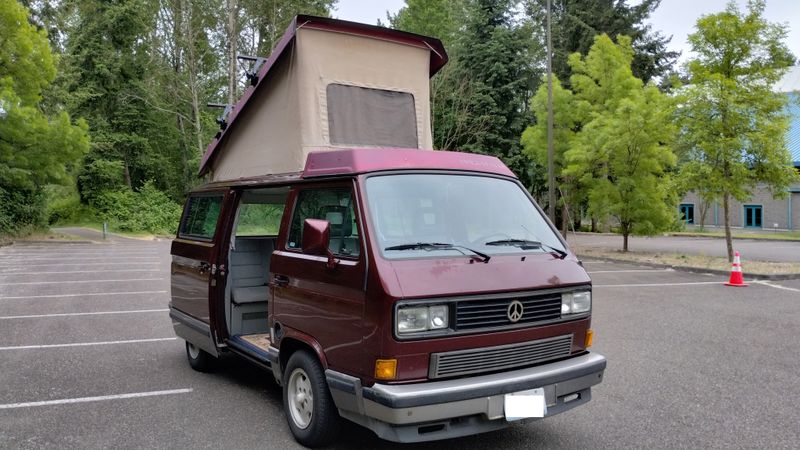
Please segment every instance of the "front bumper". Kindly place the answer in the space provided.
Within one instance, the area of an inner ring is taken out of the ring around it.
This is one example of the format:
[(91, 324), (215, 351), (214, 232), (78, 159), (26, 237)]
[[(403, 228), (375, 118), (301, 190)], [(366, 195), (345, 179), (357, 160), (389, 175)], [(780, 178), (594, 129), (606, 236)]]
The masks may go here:
[(333, 399), (342, 416), (371, 429), (382, 438), (399, 442), (416, 442), (451, 438), (485, 432), (508, 426), (504, 413), (504, 395), (536, 388), (544, 388), (547, 405), (547, 416), (555, 415), (591, 400), (591, 386), (601, 383), (606, 364), (605, 356), (588, 352), (582, 355), (556, 362), (523, 369), (466, 378), (401, 385), (376, 384), (371, 387), (362, 387), (359, 379), (330, 370), (325, 371)]

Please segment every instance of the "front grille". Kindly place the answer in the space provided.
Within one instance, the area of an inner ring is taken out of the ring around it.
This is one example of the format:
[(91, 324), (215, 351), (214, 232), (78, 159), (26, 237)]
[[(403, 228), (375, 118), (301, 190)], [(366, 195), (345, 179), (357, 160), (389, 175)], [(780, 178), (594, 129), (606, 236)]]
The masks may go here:
[(437, 378), (467, 375), (524, 367), (559, 358), (569, 356), (572, 344), (572, 334), (515, 344), (431, 354), (429, 373), (429, 378)]
[[(456, 304), (455, 329), (457, 331), (499, 327), (540, 322), (560, 319), (561, 313), (562, 296), (561, 292), (523, 296), (516, 298), (460, 301)], [(517, 322), (511, 322), (508, 316), (508, 310), (511, 303), (516, 300), (520, 301), (523, 306), (523, 315)]]

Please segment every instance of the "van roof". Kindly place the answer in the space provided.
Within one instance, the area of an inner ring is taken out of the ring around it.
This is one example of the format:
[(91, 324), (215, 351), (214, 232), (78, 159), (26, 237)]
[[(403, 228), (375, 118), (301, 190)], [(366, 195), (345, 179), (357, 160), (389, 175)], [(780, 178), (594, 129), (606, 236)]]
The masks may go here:
[(257, 80), (255, 86), (248, 86), (240, 98), (231, 110), (226, 120), (227, 126), (219, 132), (208, 146), (200, 161), (199, 176), (209, 172), (217, 150), (235, 125), (236, 120), (253, 97), (254, 93), (269, 83), (267, 75), (273, 70), (283, 55), (290, 52), (299, 29), (311, 29), (366, 37), (421, 48), (430, 51), (429, 77), (437, 72), (447, 63), (448, 59), (446, 52), (440, 40), (434, 38), (382, 27), (328, 18), (305, 15), (298, 15), (292, 21), (268, 58), (258, 71)]
[(348, 176), (374, 172), (400, 170), (446, 170), (483, 173), (516, 178), (513, 172), (497, 157), (487, 155), (459, 152), (410, 149), (379, 149), (362, 148), (328, 151), (309, 153), (303, 172), (274, 174), (207, 184), (199, 190), (211, 189), (226, 186), (249, 186), (293, 184), (318, 178)]

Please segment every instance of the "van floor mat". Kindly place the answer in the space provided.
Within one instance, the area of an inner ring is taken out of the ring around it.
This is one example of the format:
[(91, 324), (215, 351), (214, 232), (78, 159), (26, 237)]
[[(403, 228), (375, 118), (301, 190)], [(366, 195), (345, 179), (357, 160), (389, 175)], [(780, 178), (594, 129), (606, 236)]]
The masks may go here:
[(262, 360), (267, 361), (268, 355), (268, 349), (270, 345), (269, 333), (261, 333), (259, 334), (235, 335), (229, 339), (229, 343), (238, 348), (258, 357)]

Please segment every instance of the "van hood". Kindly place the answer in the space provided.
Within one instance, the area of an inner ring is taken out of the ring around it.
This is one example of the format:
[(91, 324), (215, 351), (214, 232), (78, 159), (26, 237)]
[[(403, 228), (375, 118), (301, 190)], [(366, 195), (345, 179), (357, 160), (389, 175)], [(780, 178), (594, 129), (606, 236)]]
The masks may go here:
[(389, 283), (389, 294), (394, 297), (411, 298), (466, 295), (485, 293), (528, 290), (584, 284), (592, 282), (577, 258), (570, 254), (563, 260), (546, 253), (519, 255), (493, 255), (488, 263), (484, 263), (466, 258), (395, 260), (390, 263), (395, 275), (397, 284)]

